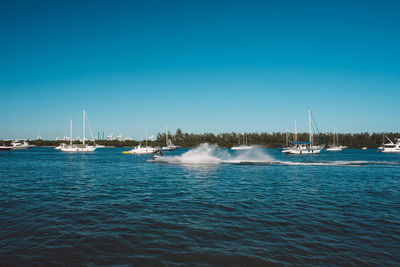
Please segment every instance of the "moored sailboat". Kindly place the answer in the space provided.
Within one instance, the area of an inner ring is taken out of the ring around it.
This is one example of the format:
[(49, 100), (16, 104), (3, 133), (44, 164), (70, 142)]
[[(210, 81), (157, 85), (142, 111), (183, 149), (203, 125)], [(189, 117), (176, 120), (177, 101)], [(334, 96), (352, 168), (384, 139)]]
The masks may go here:
[(311, 111), (309, 107), (308, 111), (309, 115), (309, 141), (307, 142), (299, 142), (297, 141), (293, 142), (293, 146), (282, 151), (283, 152), (289, 154), (317, 154), (321, 153), (322, 147), (313, 145), (313, 133), (311, 125)]
[(236, 146), (231, 147), (231, 150), (249, 150), (253, 149), (253, 147), (248, 145), (247, 142), (247, 137), (245, 133), (243, 135), (243, 144), (240, 144), (240, 129), (238, 132), (238, 145)]
[(97, 147), (96, 145), (89, 145), (85, 143), (85, 129), (86, 113), (84, 109), (83, 112), (83, 133), (82, 144), (73, 144), (72, 141), (72, 120), (70, 120), (70, 141), (69, 145), (65, 144), (59, 145), (61, 146), (54, 148), (60, 150), (64, 152), (94, 152)]
[(338, 144), (338, 135), (335, 130), (335, 126), (333, 126), (333, 144), (327, 148), (326, 147), (326, 151), (340, 151), (344, 148)]

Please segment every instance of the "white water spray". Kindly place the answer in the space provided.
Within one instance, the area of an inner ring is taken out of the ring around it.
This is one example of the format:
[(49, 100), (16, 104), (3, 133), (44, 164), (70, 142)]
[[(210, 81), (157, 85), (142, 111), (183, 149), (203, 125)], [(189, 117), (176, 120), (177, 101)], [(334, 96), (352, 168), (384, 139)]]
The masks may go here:
[[(250, 150), (242, 151), (232, 154), (228, 152), (228, 150), (219, 148), (215, 145), (211, 145), (207, 143), (203, 143), (196, 148), (190, 150), (178, 156), (155, 156), (152, 161), (161, 163), (180, 164), (203, 165), (232, 164), (247, 164), (276, 165), (299, 166), (349, 166), (358, 167), (368, 165), (391, 165), (391, 163), (385, 162), (353, 161), (315, 161), (309, 162), (287, 161), (277, 160), (267, 154), (265, 150), (259, 147), (256, 147)], [(394, 164), (398, 165), (399, 163)]]
[(180, 164), (209, 164), (232, 163), (239, 163), (250, 162), (255, 163), (272, 162), (274, 158), (264, 153), (261, 149), (257, 148), (243, 152), (237, 155), (232, 155), (226, 150), (220, 149), (215, 145), (211, 145), (207, 143), (203, 143), (196, 148), (188, 151), (179, 156), (171, 156), (155, 157), (153, 161), (160, 162)]

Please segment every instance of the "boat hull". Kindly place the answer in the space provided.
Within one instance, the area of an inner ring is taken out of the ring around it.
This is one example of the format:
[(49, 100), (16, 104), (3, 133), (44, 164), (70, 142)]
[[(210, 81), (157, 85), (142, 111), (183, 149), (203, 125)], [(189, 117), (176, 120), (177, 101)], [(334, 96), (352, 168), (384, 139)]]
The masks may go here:
[(327, 148), (326, 151), (340, 151), (343, 149), (341, 148)]
[(320, 153), (322, 149), (292, 149), (288, 150), (284, 150), (287, 151), (283, 153), (290, 154), (298, 154), (296, 155), (305, 154), (318, 154)]
[(10, 149), (14, 150), (17, 150), (28, 149), (32, 148), (32, 146), (22, 146), (18, 147), (13, 147)]
[(385, 153), (400, 153), (400, 149), (385, 149), (385, 147), (382, 151), (381, 149), (380, 152)]
[(75, 146), (69, 147), (71, 146), (65, 146), (60, 148), (60, 151), (65, 152), (79, 152), (77, 153), (84, 152), (94, 152), (97, 147), (93, 146), (79, 147)]
[(235, 147), (232, 147), (231, 150), (250, 150), (254, 147), (248, 146), (239, 146)]

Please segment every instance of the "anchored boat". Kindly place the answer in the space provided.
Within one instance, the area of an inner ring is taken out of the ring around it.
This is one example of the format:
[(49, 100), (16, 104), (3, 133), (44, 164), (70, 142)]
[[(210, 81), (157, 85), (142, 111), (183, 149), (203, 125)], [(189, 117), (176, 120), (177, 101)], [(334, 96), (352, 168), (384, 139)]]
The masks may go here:
[(307, 142), (299, 142), (297, 141), (293, 142), (293, 146), (285, 149), (281, 151), (288, 154), (317, 154), (321, 152), (322, 148), (323, 147), (313, 145), (313, 133), (311, 125), (311, 111), (312, 110), (308, 109), (309, 119), (309, 141)]
[(387, 143), (383, 144), (383, 148), (379, 151), (381, 152), (386, 153), (400, 153), (400, 138), (396, 138), (395, 141), (395, 143), (392, 141), (387, 137), (386, 137), (389, 141), (389, 143)]
[[(96, 145), (89, 145), (85, 143), (85, 122), (87, 118), (85, 110), (83, 110), (83, 133), (82, 144), (73, 144), (72, 141), (72, 120), (70, 120), (70, 141), (69, 145), (65, 144), (59, 145), (61, 146), (54, 148), (60, 150), (64, 152), (94, 152), (97, 147)], [(89, 123), (89, 127), (90, 129), (90, 125)]]

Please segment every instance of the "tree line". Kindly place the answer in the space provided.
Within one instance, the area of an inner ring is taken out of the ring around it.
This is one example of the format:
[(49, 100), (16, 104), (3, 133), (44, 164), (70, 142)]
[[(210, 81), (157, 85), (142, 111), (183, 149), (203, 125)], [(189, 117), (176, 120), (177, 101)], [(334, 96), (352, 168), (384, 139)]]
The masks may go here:
[[(251, 145), (259, 145), (268, 148), (279, 148), (286, 145), (286, 139), (290, 145), (294, 140), (294, 133), (287, 134), (279, 132), (267, 133), (246, 133), (238, 135), (237, 133), (222, 133), (218, 134), (210, 133), (197, 134), (191, 133), (184, 133), (180, 128), (174, 134), (169, 133), (168, 138), (176, 145), (186, 148), (195, 147), (202, 143), (206, 142), (216, 144), (220, 147), (231, 147), (239, 144), (243, 144), (243, 136), (245, 136), (244, 141)], [(365, 146), (369, 148), (376, 148), (382, 145), (383, 142), (388, 142), (388, 139), (384, 140), (384, 135), (394, 141), (394, 139), (400, 137), (400, 133), (371, 133), (366, 132), (362, 133), (346, 133), (338, 134), (338, 144), (353, 148), (360, 148)], [(119, 147), (134, 146), (140, 143), (144, 144), (146, 140), (128, 140), (124, 141), (114, 140), (96, 140), (95, 143), (101, 145)], [(314, 144), (327, 146), (333, 143), (333, 133), (321, 133), (314, 136)], [(62, 143), (68, 143), (68, 141), (57, 140), (30, 140), (29, 143), (38, 146), (56, 146)], [(152, 141), (148, 140), (148, 145), (161, 147), (166, 145), (166, 133), (158, 133), (156, 139)], [(297, 141), (308, 141), (308, 133), (297, 133)], [(0, 141), (0, 143), (7, 145), (12, 141)], [(79, 143), (79, 141), (74, 141), (74, 143)], [(93, 141), (87, 141), (89, 144)]]

